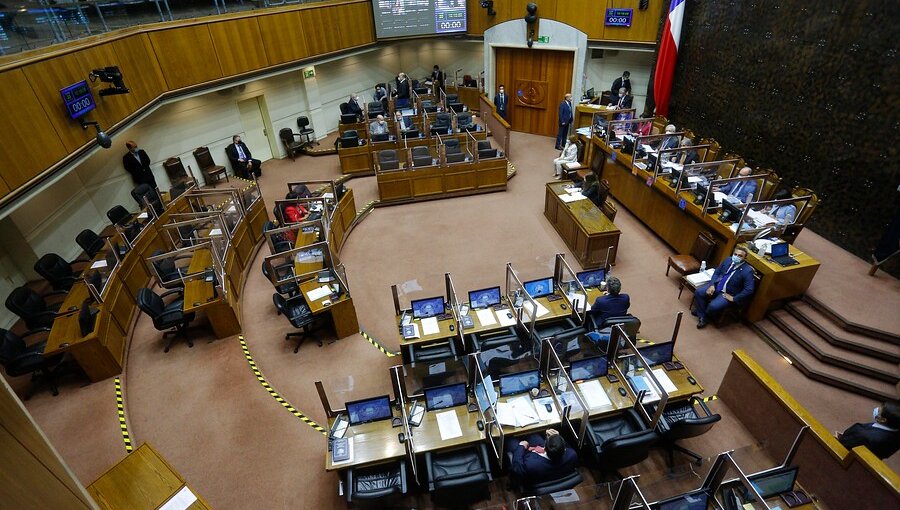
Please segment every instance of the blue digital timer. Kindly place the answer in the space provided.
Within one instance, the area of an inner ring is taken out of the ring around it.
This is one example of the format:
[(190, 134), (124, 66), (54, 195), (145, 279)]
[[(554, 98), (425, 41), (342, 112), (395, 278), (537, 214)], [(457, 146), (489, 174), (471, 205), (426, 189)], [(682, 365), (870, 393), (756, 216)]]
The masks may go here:
[(624, 9), (610, 8), (606, 10), (605, 23), (606, 26), (621, 27), (630, 27), (632, 23), (633, 9)]
[(60, 93), (67, 110), (72, 119), (77, 119), (82, 116), (93, 110), (96, 106), (90, 87), (85, 79), (79, 82), (61, 89)]

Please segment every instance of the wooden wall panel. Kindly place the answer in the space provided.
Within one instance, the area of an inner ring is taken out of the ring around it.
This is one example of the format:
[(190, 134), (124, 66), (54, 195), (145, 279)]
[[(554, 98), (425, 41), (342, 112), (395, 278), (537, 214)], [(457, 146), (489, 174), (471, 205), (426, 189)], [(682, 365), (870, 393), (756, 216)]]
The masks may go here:
[[(140, 103), (130, 94), (113, 95), (101, 97), (98, 93), (103, 89), (107, 88), (111, 85), (97, 81), (92, 84), (92, 89), (97, 106), (95, 110), (88, 114), (88, 118), (100, 122), (102, 128), (106, 129), (125, 118), (146, 103)], [(80, 68), (86, 73), (91, 70), (110, 66), (119, 65), (117, 55), (111, 43), (107, 43), (82, 49), (74, 54)], [(120, 66), (126, 86), (131, 87), (133, 83), (139, 83), (143, 77), (140, 68), (126, 66)], [(96, 134), (92, 127), (87, 133)]]
[(117, 58), (116, 62), (122, 72), (126, 84), (131, 91), (129, 94), (120, 96), (123, 100), (128, 102), (131, 112), (136, 111), (159, 96), (168, 89), (148, 35), (144, 34), (136, 34), (129, 37), (116, 40), (111, 43)]
[(209, 30), (208, 25), (195, 25), (150, 32), (149, 36), (165, 79), (170, 90), (177, 89), (217, 79), (222, 77), (222, 73)]
[(223, 74), (229, 76), (270, 66), (266, 53), (257, 19), (251, 17), (213, 23), (209, 24), (209, 29)]
[(596, 12), (597, 0), (566, 0), (563, 4), (558, 6), (555, 19), (561, 22), (578, 28), (587, 34), (588, 39), (604, 39), (604, 16), (605, 12)]
[(302, 33), (300, 14), (297, 10), (273, 15), (260, 16), (257, 19), (268, 62), (272, 65), (275, 65), (290, 61), (302, 59), (311, 56)]
[(341, 35), (336, 17), (332, 15), (332, 10), (327, 8), (315, 8), (300, 11), (302, 34), (306, 41), (307, 46), (311, 54), (321, 54), (333, 52), (341, 49)]
[(558, 106), (565, 93), (571, 90), (571, 79), (574, 63), (574, 52), (566, 51), (496, 47), (496, 76), (499, 83), (505, 83), (512, 95), (517, 95), (516, 83), (525, 80), (531, 80), (538, 88), (537, 96), (543, 96), (544, 100), (539, 108), (521, 106), (515, 96), (509, 106), (509, 120), (513, 130), (552, 136), (557, 134)]
[(339, 27), (341, 36), (341, 46), (346, 48), (359, 46), (375, 42), (374, 24), (371, 3), (358, 3), (338, 6), (329, 10), (336, 19), (335, 26)]
[[(624, 2), (613, 0), (609, 0), (607, 7), (612, 8), (616, 7), (633, 8), (632, 26), (627, 28), (610, 27), (605, 30), (604, 39), (609, 40), (647, 42), (655, 42), (660, 26), (660, 22), (663, 9), (668, 9), (669, 0), (649, 0), (649, 6), (645, 11), (637, 8), (638, 1)], [(602, 22), (606, 11), (599, 13)], [(632, 3), (635, 5), (621, 5)]]

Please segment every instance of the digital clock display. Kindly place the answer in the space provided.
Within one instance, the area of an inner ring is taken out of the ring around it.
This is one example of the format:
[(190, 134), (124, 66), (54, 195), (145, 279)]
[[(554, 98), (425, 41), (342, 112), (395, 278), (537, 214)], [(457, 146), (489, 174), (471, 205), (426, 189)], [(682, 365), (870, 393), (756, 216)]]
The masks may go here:
[(621, 9), (611, 8), (606, 10), (605, 23), (606, 26), (624, 27), (630, 27), (632, 23), (633, 9)]
[(76, 119), (84, 115), (96, 107), (92, 93), (87, 82), (85, 80), (66, 87), (60, 90), (61, 97), (71, 118)]
[(466, 31), (466, 9), (448, 9), (444, 10), (435, 10), (435, 33), (460, 32)]

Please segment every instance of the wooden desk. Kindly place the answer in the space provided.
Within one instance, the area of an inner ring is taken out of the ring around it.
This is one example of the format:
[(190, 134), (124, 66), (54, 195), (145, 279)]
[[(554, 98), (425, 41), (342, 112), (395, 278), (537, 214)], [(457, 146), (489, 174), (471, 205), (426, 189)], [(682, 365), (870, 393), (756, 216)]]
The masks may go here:
[[(536, 302), (541, 305), (549, 311), (549, 313), (535, 319), (535, 324), (539, 324), (572, 316), (572, 311), (565, 296), (557, 290), (555, 294), (563, 297), (563, 299), (557, 299), (551, 302), (546, 295), (535, 299)], [(523, 312), (523, 320), (527, 322), (530, 319), (526, 308)]]
[(803, 294), (808, 288), (820, 265), (819, 261), (790, 245), (790, 253), (799, 263), (795, 265), (784, 267), (763, 257), (752, 251), (748, 251), (747, 262), (763, 276), (753, 298), (744, 313), (746, 319), (751, 322), (761, 321), (774, 302)]
[[(201, 277), (185, 282), (184, 293), (183, 310), (186, 314), (191, 312), (204, 311), (217, 338), (225, 338), (240, 333), (241, 327), (235, 311), (222, 296), (217, 296), (215, 287), (212, 281), (207, 281)], [(207, 249), (199, 249), (194, 252), (188, 270), (188, 274), (200, 273), (213, 266), (211, 252)], [(230, 282), (221, 282), (223, 287)]]
[[(401, 323), (401, 315), (395, 316), (395, 322), (398, 327), (398, 336), (402, 357), (404, 363), (412, 363), (412, 358), (411, 354), (414, 346), (424, 346), (430, 344), (440, 343), (454, 340), (457, 334), (456, 327), (456, 321), (452, 318), (444, 320), (438, 320), (439, 332), (429, 335), (424, 335), (420, 319), (414, 319), (410, 322), (417, 325), (420, 336), (419, 338), (409, 339), (404, 338), (400, 327)], [(449, 328), (453, 326), (453, 331)]]
[(618, 243), (621, 232), (601, 211), (594, 203), (587, 199), (566, 203), (561, 200), (560, 195), (565, 195), (564, 187), (573, 183), (569, 181), (546, 183), (544, 214), (559, 234), (584, 269), (593, 268), (607, 265), (607, 251), (611, 248), (609, 264), (614, 265), (616, 257)]
[[(392, 420), (388, 419), (370, 423), (349, 426), (345, 435), (346, 438), (353, 438), (352, 457), (349, 461), (336, 464), (332, 464), (332, 456), (326, 447), (325, 462), (325, 471), (333, 471), (379, 464), (406, 457), (406, 447), (398, 440), (398, 434), (404, 431), (403, 427), (392, 427)], [(329, 418), (329, 431), (334, 422), (334, 418)]]
[[(500, 425), (505, 435), (520, 435), (529, 434), (535, 432), (541, 432), (550, 427), (557, 426), (562, 422), (560, 414), (561, 410), (553, 397), (547, 382), (542, 378), (540, 384), (540, 388), (550, 394), (545, 398), (550, 398), (553, 403), (558, 419), (550, 419), (544, 420), (522, 427), (515, 427), (508, 425)], [(499, 396), (499, 380), (498, 382), (498, 403), (505, 403), (511, 400), (524, 396), (527, 398), (531, 398), (530, 394), (525, 393), (507, 396)], [(532, 400), (533, 405), (537, 406)]]
[[(411, 428), (416, 454), (462, 447), (483, 441), (486, 433), (477, 429), (477, 422), (481, 415), (477, 412), (468, 412), (467, 406), (456, 406), (456, 407), (434, 411), (426, 411), (419, 426)], [(458, 437), (446, 440), (442, 440), (436, 415), (444, 412), (455, 412), (462, 434)]]
[(374, 172), (371, 149), (366, 145), (359, 145), (361, 146), (347, 148), (339, 147), (338, 152), (342, 174), (370, 174)]
[(504, 158), (489, 158), (476, 162), (472, 161), (468, 162), (451, 163), (443, 167), (435, 166), (414, 168), (377, 173), (380, 203), (407, 203), (422, 200), (460, 196), (505, 190), (507, 183), (507, 172), (508, 160)]
[(332, 214), (332, 218), (331, 227), (328, 233), (328, 241), (334, 252), (339, 253), (350, 227), (357, 217), (357, 212), (353, 190), (348, 187), (346, 192), (341, 198), (337, 205), (336, 209)]
[(190, 490), (198, 499), (187, 508), (194, 510), (211, 509), (211, 507), (157, 451), (148, 443), (144, 443), (118, 463), (108, 470), (89, 486), (87, 490), (101, 509), (108, 510), (156, 510), (184, 488)]
[(504, 326), (499, 323), (499, 314), (513, 313), (513, 309), (508, 303), (505, 296), (502, 299), (502, 303), (508, 307), (500, 310), (495, 310), (491, 307), (489, 308), (493, 313), (497, 322), (489, 325), (482, 325), (475, 309), (470, 309), (468, 314), (472, 319), (474, 326), (467, 329), (463, 329), (463, 334), (482, 333), (489, 333), (495, 331), (504, 330), (510, 327), (515, 327), (515, 323), (508, 326)]
[(351, 335), (358, 333), (360, 330), (354, 305), (351, 297), (344, 291), (336, 301), (325, 304), (331, 300), (329, 295), (324, 296), (316, 300), (310, 299), (309, 292), (326, 284), (319, 283), (316, 279), (310, 279), (300, 284), (299, 287), (303, 295), (313, 314), (331, 313), (332, 318), (338, 339), (344, 338)]

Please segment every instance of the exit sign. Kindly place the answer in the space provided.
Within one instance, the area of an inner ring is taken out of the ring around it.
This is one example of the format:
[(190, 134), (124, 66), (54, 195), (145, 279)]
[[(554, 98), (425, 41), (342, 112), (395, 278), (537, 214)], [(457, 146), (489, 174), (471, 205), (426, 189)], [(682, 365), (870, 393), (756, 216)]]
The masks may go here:
[(632, 21), (633, 9), (618, 9), (612, 8), (606, 10), (605, 23), (606, 26), (621, 27), (631, 27)]
[(550, 40), (550, 36), (542, 35), (544, 36), (539, 36), (536, 41), (536, 42), (544, 44), (549, 44)]
[(314, 67), (303, 68), (303, 77), (306, 79), (314, 78), (316, 75)]

